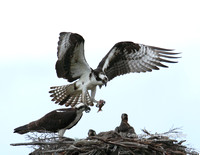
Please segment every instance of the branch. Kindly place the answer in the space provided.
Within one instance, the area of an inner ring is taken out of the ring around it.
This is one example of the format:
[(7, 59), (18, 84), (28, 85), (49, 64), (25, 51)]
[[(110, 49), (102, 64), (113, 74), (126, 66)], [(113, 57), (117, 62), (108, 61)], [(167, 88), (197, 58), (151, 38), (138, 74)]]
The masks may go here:
[(27, 145), (49, 145), (62, 144), (73, 144), (74, 142), (73, 141), (69, 141), (57, 142), (58, 141), (52, 142), (42, 142), (36, 141), (38, 142), (34, 142), (22, 143), (14, 143), (9, 145), (14, 146)]

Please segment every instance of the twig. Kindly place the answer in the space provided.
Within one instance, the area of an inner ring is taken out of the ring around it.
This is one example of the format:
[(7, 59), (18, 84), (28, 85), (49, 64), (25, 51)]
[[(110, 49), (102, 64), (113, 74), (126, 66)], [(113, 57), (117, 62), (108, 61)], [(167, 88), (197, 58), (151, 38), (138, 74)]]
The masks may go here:
[(14, 146), (27, 145), (49, 145), (62, 144), (72, 144), (75, 142), (71, 141), (66, 141), (60, 142), (56, 141), (54, 142), (35, 142), (21, 143), (14, 143), (9, 145)]

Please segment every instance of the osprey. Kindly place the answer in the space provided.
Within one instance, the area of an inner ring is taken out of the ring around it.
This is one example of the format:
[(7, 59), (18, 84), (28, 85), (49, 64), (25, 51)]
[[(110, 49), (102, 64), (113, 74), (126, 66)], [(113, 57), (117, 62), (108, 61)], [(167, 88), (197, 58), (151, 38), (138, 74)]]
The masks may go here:
[(129, 125), (128, 120), (128, 115), (125, 113), (124, 112), (121, 116), (121, 122), (120, 126), (116, 127), (115, 130), (116, 132), (123, 136), (125, 135), (125, 136), (129, 133), (136, 135), (135, 131), (133, 127)]
[[(150, 72), (153, 70), (159, 70), (159, 67), (169, 67), (161, 63), (163, 62), (172, 63), (177, 63), (169, 59), (179, 58), (173, 55), (179, 54), (171, 51), (171, 49), (167, 49), (135, 43), (129, 41), (116, 43), (106, 55), (100, 62), (96, 69), (92, 69), (88, 64), (85, 58), (84, 51), (84, 40), (82, 36), (78, 34), (69, 32), (61, 32), (58, 43), (57, 54), (58, 59), (55, 66), (56, 71), (59, 78), (63, 78), (68, 80), (68, 82), (74, 82), (68, 85), (51, 87), (49, 92), (51, 93), (52, 101), (61, 105), (65, 104), (67, 106), (71, 105), (72, 107), (81, 102), (88, 105), (93, 105), (93, 102), (97, 103), (97, 108), (100, 102), (95, 99), (96, 87), (99, 86), (100, 88), (104, 85), (109, 81), (118, 76), (129, 73), (134, 72), (138, 73), (143, 72)], [(92, 90), (89, 95), (88, 90)]]
[(82, 103), (75, 106), (77, 107), (73, 108), (58, 109), (50, 112), (41, 118), (37, 120), (23, 126), (17, 127), (19, 128), (14, 129), (14, 133), (24, 134), (30, 132), (58, 132), (58, 136), (61, 137), (63, 137), (64, 133), (65, 133), (66, 129), (69, 129), (76, 125), (81, 118), (83, 114), (82, 112), (84, 111), (88, 113), (90, 110), (90, 108), (86, 105)]
[(95, 136), (97, 135), (95, 130), (91, 129), (89, 129), (88, 133), (88, 137)]
[(104, 140), (112, 138), (120, 138), (119, 134), (118, 134), (114, 131), (113, 130), (105, 132), (101, 132), (97, 134), (96, 135), (96, 131), (92, 129), (89, 129), (88, 134), (88, 139), (92, 138), (93, 136), (103, 138)]

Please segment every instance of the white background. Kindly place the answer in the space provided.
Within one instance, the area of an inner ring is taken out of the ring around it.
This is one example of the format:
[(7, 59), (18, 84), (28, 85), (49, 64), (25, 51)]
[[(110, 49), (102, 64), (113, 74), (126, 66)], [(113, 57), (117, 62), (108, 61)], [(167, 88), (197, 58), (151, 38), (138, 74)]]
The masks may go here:
[(165, 1), (157, 0), (142, 0), (138, 1), (132, 0), (125, 0), (121, 1), (113, 0), (103, 0), (99, 1), (89, 0), (80, 1), (74, 0), (73, 1), (61, 0), (54, 1), (48, 0), (36, 0), (32, 1), (22, 0), (9, 0), (0, 2), (0, 76), (0, 88), (1, 106), (0, 110), (1, 136), (1, 154), (12, 154), (19, 155), (31, 153), (32, 149), (26, 146), (10, 146), (10, 143), (26, 142), (24, 135), (13, 134), (13, 129), (42, 117), (45, 114), (55, 109), (64, 108), (52, 102), (48, 92), (50, 86), (61, 85), (67, 84), (66, 80), (57, 78), (55, 69), (55, 63), (57, 59), (57, 45), (59, 33), (63, 31), (80, 33), (85, 39), (85, 55), (87, 60), (91, 67), (95, 68), (103, 57), (111, 48), (116, 43), (120, 41), (132, 41), (139, 43), (166, 48), (171, 48), (181, 53), (181, 58), (177, 64), (170, 64), (168, 69), (163, 68), (158, 71), (154, 71), (150, 73), (132, 74), (118, 77), (108, 83), (107, 87), (97, 91), (96, 99), (105, 99), (106, 104), (103, 108), (103, 112), (97, 113), (95, 106), (89, 114), (85, 114), (79, 123), (73, 128), (65, 133), (65, 136), (75, 138), (85, 138), (89, 129), (94, 129), (97, 133), (101, 131), (108, 131), (113, 129), (120, 124), (120, 120), (121, 114), (125, 112), (129, 115), (129, 122), (135, 129), (138, 134), (142, 133), (141, 129), (145, 128), (153, 133), (167, 131), (172, 127), (182, 127), (182, 131), (186, 136), (181, 138), (186, 140), (185, 145), (200, 150), (199, 140), (200, 122), (200, 115), (199, 111), (200, 107), (200, 77), (199, 71), (200, 63), (199, 59), (200, 55), (200, 21), (199, 17), (200, 13), (199, 4), (197, 0), (180, 1), (170, 0)]

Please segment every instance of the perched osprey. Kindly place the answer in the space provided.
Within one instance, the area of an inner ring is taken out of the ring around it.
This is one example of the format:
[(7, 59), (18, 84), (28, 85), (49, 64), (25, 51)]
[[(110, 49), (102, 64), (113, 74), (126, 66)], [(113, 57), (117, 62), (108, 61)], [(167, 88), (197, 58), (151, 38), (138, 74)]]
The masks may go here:
[(88, 133), (88, 137), (95, 136), (97, 135), (95, 130), (91, 129), (89, 129)]
[(81, 118), (83, 114), (82, 112), (84, 111), (88, 113), (90, 110), (90, 108), (86, 105), (82, 103), (79, 104), (75, 106), (77, 107), (73, 108), (58, 109), (50, 112), (41, 118), (37, 120), (23, 126), (17, 127), (19, 128), (14, 129), (14, 133), (24, 134), (30, 132), (58, 132), (58, 136), (61, 137), (63, 137), (64, 133), (65, 133), (66, 129), (69, 129), (76, 125)]
[(105, 141), (105, 139), (116, 138), (120, 138), (120, 135), (118, 134), (114, 131), (113, 130), (105, 132), (101, 132), (97, 134), (96, 135), (96, 131), (92, 129), (89, 129), (88, 133), (88, 137), (89, 139), (94, 136), (97, 137), (103, 138)]
[(121, 116), (121, 121), (120, 126), (116, 127), (115, 130), (115, 131), (121, 135), (121, 136), (125, 137), (130, 135), (136, 137), (136, 135), (135, 131), (133, 127), (129, 125), (128, 120), (128, 115), (125, 113), (124, 112)]
[[(58, 51), (57, 53), (58, 59), (55, 66), (58, 77), (66, 79), (72, 83), (68, 85), (51, 87), (51, 91), (49, 91), (51, 94), (52, 100), (61, 105), (65, 104), (67, 106), (71, 105), (72, 107), (81, 102), (88, 105), (93, 105), (93, 102), (97, 103), (98, 107), (99, 101), (95, 100), (96, 86), (99, 86), (100, 88), (108, 82), (117, 76), (125, 74), (132, 72), (138, 72), (136, 73), (145, 72), (149, 72), (153, 70), (159, 70), (158, 66), (159, 67), (169, 67), (161, 63), (163, 62), (172, 63), (177, 63), (169, 59), (179, 58), (177, 57), (173, 56), (180, 53), (174, 53), (171, 49), (167, 49), (139, 44), (131, 42), (122, 42), (116, 43), (101, 61), (96, 69), (92, 69), (88, 64), (85, 58), (84, 51), (84, 40), (82, 36), (78, 34), (69, 32), (61, 32), (58, 43)], [(91, 90), (91, 94), (88, 93), (88, 90)]]
[(124, 112), (121, 116), (121, 122), (120, 126), (116, 127), (115, 130), (115, 131), (119, 133), (122, 132), (129, 132), (127, 131), (131, 130), (131, 132), (135, 133), (135, 131), (133, 127), (129, 125), (128, 120), (128, 115), (125, 113)]

